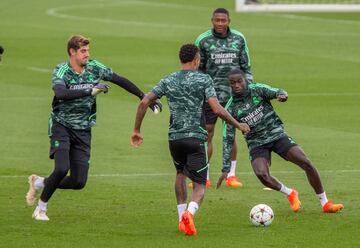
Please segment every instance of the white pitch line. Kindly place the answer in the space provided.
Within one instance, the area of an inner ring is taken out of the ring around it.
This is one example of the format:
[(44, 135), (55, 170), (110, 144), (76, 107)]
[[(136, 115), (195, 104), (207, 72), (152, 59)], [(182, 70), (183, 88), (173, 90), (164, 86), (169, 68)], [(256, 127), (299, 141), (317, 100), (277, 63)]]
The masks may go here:
[(338, 24), (343, 25), (341, 24), (360, 25), (360, 22), (358, 21), (347, 20), (337, 19), (328, 19), (317, 17), (307, 16), (303, 16), (292, 14), (267, 14), (267, 15), (275, 17), (279, 17), (289, 19), (295, 19), (309, 21), (313, 21), (329, 23)]
[(82, 5), (75, 5), (62, 7), (52, 8), (46, 10), (46, 14), (50, 16), (71, 20), (95, 21), (96, 22), (112, 24), (128, 25), (149, 27), (156, 28), (168, 28), (193, 29), (199, 30), (204, 28), (200, 26), (190, 25), (172, 24), (148, 22), (136, 21), (117, 20), (101, 18), (90, 17), (74, 15), (66, 14), (59, 12), (62, 11), (71, 10), (79, 8), (83, 9), (86, 8), (97, 8), (113, 6), (126, 5), (141, 5), (145, 6), (148, 5), (152, 6), (170, 8), (168, 7), (177, 8), (183, 8), (187, 9), (189, 6), (176, 5), (172, 4), (156, 3), (151, 3), (139, 1), (123, 1), (125, 2), (113, 3), (91, 4), (87, 4), (86, 6)]
[[(123, 174), (90, 174), (89, 177), (101, 177), (99, 178), (106, 177), (148, 177), (169, 176), (174, 176), (175, 172), (173, 173), (143, 173)], [(321, 173), (359, 173), (360, 171), (360, 170), (354, 169), (356, 170), (325, 170), (319, 171), (321, 175)], [(298, 171), (271, 171), (272, 174), (303, 174), (304, 172), (300, 170)], [(29, 176), (30, 175), (0, 175), (0, 178), (25, 178)], [(252, 175), (255, 173), (251, 172), (237, 172), (238, 175)], [(218, 173), (211, 173), (211, 175), (221, 175)]]
[(50, 73), (51, 71), (50, 69), (35, 67), (26, 67), (27, 69), (38, 72), (45, 73)]
[(289, 93), (289, 96), (301, 96), (299, 97), (308, 96), (312, 97), (315, 96), (333, 96), (337, 97), (340, 96), (359, 96), (360, 94), (360, 92), (349, 92), (333, 93), (329, 93), (323, 92), (325, 93)]
[(298, 30), (284, 29), (272, 29), (268, 28), (266, 29), (253, 27), (249, 28), (245, 27), (242, 29), (245, 33), (249, 34), (250, 33), (254, 35), (264, 35), (264, 33), (274, 34), (275, 32), (277, 35), (292, 35), (297, 36), (301, 35), (303, 36), (305, 35), (314, 37), (315, 36), (324, 36), (328, 37), (328, 36), (332, 37), (336, 36), (345, 37), (343, 36), (359, 37), (360, 33), (350, 32), (331, 32), (311, 31)]

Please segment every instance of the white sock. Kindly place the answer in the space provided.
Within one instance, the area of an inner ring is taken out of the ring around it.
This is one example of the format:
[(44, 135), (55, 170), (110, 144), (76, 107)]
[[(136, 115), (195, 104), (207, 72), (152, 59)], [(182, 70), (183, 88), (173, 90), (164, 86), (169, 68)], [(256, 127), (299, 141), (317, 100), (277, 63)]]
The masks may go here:
[(207, 180), (210, 180), (209, 172), (210, 170), (210, 163), (208, 163), (207, 177)]
[(47, 202), (43, 202), (43, 201), (39, 199), (38, 204), (38, 208), (39, 206), (40, 210), (45, 211), (47, 210)]
[(35, 181), (35, 189), (38, 190), (44, 188), (44, 177), (37, 176), (36, 180)]
[(181, 221), (181, 217), (183, 213), (186, 209), (187, 208), (187, 204), (185, 203), (183, 204), (181, 204), (177, 205), (178, 212), (179, 218), (179, 222)]
[(188, 209), (187, 209), (193, 216), (199, 208), (198, 204), (196, 202), (192, 201), (191, 201), (188, 206)]
[(236, 166), (237, 162), (238, 161), (235, 160), (231, 161), (231, 165), (230, 172), (228, 174), (227, 178), (232, 177), (230, 176), (235, 176)]
[(324, 206), (328, 201), (327, 197), (325, 192), (321, 193), (316, 195), (318, 196), (318, 197), (322, 206)]
[(289, 195), (292, 191), (293, 190), (289, 188), (282, 184), (281, 183), (281, 187), (280, 192), (285, 193), (283, 194)]

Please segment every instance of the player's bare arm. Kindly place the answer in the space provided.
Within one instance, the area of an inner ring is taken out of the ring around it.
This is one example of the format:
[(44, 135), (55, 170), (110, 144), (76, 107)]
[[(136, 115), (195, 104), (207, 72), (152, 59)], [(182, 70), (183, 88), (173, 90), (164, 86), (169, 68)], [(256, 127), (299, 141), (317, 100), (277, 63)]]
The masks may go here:
[(220, 117), (222, 119), (228, 123), (234, 126), (241, 131), (246, 134), (250, 132), (250, 130), (249, 126), (245, 123), (240, 123), (237, 121), (221, 106), (216, 97), (212, 97), (208, 99), (208, 102), (214, 113)]
[(145, 95), (145, 96), (142, 100), (138, 106), (136, 116), (134, 128), (133, 133), (131, 137), (131, 143), (134, 147), (138, 147), (142, 144), (143, 140), (140, 131), (143, 119), (146, 113), (147, 108), (157, 100), (157, 96), (154, 93), (150, 92), (149, 94)]

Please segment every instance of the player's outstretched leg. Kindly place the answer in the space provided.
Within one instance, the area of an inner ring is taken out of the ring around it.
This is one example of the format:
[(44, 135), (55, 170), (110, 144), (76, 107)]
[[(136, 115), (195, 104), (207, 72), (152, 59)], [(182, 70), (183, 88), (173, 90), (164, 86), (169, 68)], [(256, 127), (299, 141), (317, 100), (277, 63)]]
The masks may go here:
[(343, 204), (335, 204), (328, 200), (325, 192), (323, 188), (319, 173), (316, 168), (308, 158), (299, 145), (290, 148), (286, 155), (287, 159), (297, 165), (304, 170), (307, 176), (309, 182), (312, 187), (316, 193), (322, 206), (322, 211), (326, 213), (335, 213), (339, 211), (344, 208)]
[(33, 206), (35, 201), (37, 192), (44, 187), (44, 178), (33, 174), (34, 175), (30, 175), (28, 178), (29, 189), (26, 195), (26, 202), (28, 206)]
[(274, 190), (279, 191), (287, 195), (287, 197), (294, 212), (298, 212), (299, 211), (301, 207), (301, 203), (298, 197), (298, 193), (295, 189), (291, 189), (285, 186), (285, 185), (281, 183), (275, 178), (270, 175), (269, 168), (269, 160), (263, 157), (258, 157), (253, 160), (252, 161), (252, 166), (255, 173), (258, 178), (265, 186)]

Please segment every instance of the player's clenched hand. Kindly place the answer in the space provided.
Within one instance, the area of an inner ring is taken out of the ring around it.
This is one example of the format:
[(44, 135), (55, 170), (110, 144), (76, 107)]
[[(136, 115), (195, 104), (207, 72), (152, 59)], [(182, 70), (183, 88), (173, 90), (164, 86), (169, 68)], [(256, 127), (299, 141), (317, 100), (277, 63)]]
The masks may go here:
[(138, 147), (142, 144), (143, 140), (143, 139), (142, 135), (138, 132), (136, 132), (134, 131), (131, 137), (131, 142), (132, 146), (137, 147)]
[(99, 83), (95, 85), (92, 89), (91, 95), (94, 96), (95, 96), (103, 92), (103, 93), (107, 93), (109, 88), (110, 88), (110, 86), (105, 84)]
[(227, 172), (223, 172), (220, 176), (218, 180), (216, 188), (217, 188), (217, 189), (221, 187), (222, 182), (227, 179), (228, 174)]
[(247, 123), (240, 123), (239, 129), (245, 134), (248, 134), (250, 132), (250, 128)]
[(157, 100), (153, 103), (149, 105), (149, 109), (150, 107), (154, 113), (157, 114), (161, 112), (162, 112), (162, 104), (159, 99), (155, 99)]
[(287, 92), (283, 91), (281, 93), (277, 95), (277, 100), (281, 102), (283, 102), (287, 101), (288, 97), (288, 96)]

